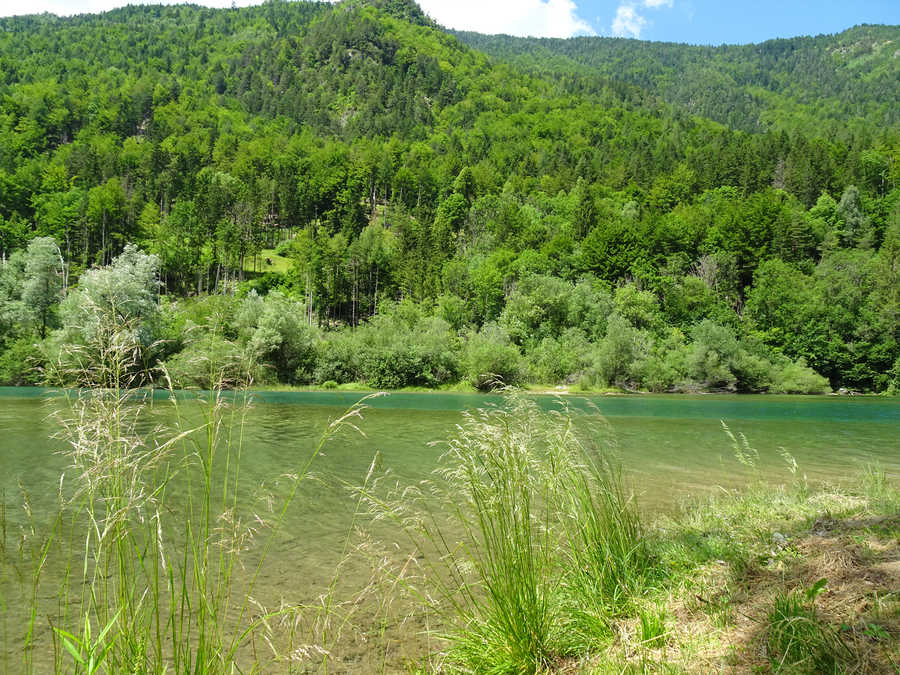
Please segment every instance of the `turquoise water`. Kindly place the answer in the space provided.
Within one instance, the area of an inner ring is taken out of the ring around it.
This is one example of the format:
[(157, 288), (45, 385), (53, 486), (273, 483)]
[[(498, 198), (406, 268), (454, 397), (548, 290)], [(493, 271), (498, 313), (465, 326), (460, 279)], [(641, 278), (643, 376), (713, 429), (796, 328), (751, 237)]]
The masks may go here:
[[(894, 476), (900, 475), (900, 398), (761, 396), (603, 396), (589, 398), (540, 396), (535, 398), (545, 410), (567, 406), (585, 412), (584, 419), (602, 423), (600, 444), (613, 450), (621, 460), (642, 503), (647, 509), (664, 509), (693, 494), (723, 487), (739, 487), (758, 477), (737, 462), (722, 426), (722, 420), (736, 433), (743, 433), (760, 455), (759, 477), (778, 484), (792, 480), (778, 447), (791, 453), (810, 480), (840, 481), (852, 476), (867, 462), (878, 461)], [(308, 550), (327, 558), (338, 537), (346, 532), (353, 507), (345, 486), (362, 482), (377, 452), (382, 465), (402, 481), (413, 482), (430, 476), (442, 452), (442, 443), (462, 420), (462, 410), (503, 404), (501, 396), (433, 393), (399, 394), (368, 399), (364, 418), (355, 420), (360, 432), (346, 428), (330, 442), (311, 468), (321, 480), (305, 485), (287, 524), (303, 530)], [(344, 392), (258, 392), (244, 424), (242, 473), (249, 491), (299, 467), (310, 454), (327, 426), (363, 395)], [(0, 488), (6, 491), (8, 501), (15, 502), (22, 486), (28, 493), (37, 513), (54, 506), (61, 472), (67, 467), (64, 441), (51, 438), (60, 428), (50, 414), (66, 402), (41, 389), (0, 388)], [(167, 394), (161, 392), (154, 403), (155, 417), (169, 420)], [(15, 521), (19, 510), (10, 510), (8, 517)]]
[[(617, 452), (644, 503), (658, 507), (710, 485), (739, 486), (752, 477), (734, 460), (729, 441), (722, 429), (722, 420), (736, 433), (743, 433), (759, 452), (763, 478), (774, 481), (787, 480), (778, 447), (788, 450), (811, 479), (842, 480), (871, 460), (881, 462), (890, 473), (900, 473), (900, 398), (768, 396), (667, 396), (534, 397), (545, 410), (565, 406), (585, 412), (585, 417), (603, 420), (610, 427), (601, 442)], [(503, 404), (500, 396), (434, 393), (399, 393), (367, 400), (368, 410), (357, 424), (364, 435), (346, 431), (329, 445), (313, 469), (332, 480), (361, 481), (377, 451), (385, 466), (410, 481), (428, 476), (441, 454), (441, 446), (428, 444), (446, 439), (462, 418), (462, 410)], [(248, 479), (264, 480), (290, 469), (309, 454), (328, 423), (361, 398), (361, 394), (342, 392), (257, 392), (243, 431)], [(14, 494), (19, 482), (38, 496), (57, 484), (60, 471), (65, 467), (64, 442), (50, 438), (60, 430), (50, 413), (65, 404), (46, 390), (25, 388), (0, 388), (0, 488)], [(154, 408), (165, 417), (167, 393), (157, 393)]]

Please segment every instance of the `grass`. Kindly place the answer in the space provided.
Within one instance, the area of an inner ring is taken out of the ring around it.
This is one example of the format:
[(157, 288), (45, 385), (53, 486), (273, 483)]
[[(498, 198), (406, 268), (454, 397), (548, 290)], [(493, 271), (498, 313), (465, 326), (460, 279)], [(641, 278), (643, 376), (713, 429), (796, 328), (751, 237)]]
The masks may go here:
[(274, 249), (261, 249), (256, 255), (247, 257), (244, 261), (244, 271), (252, 273), (261, 273), (272, 272), (284, 274), (290, 271), (293, 264), (292, 259), (277, 254)]
[(321, 662), (347, 622), (336, 618), (338, 606), (333, 583), (313, 606), (287, 605), (267, 607), (260, 602), (259, 583), (286, 514), (328, 438), (359, 416), (364, 404), (358, 404), (329, 426), (310, 453), (279, 478), (277, 495), (270, 490), (258, 502), (241, 479), (243, 418), (250, 405), (248, 396), (225, 396), (220, 386), (184, 407), (173, 393), (167, 405), (176, 421), (172, 427), (146, 427), (153, 418), (152, 399), (135, 396), (131, 387), (140, 367), (140, 347), (135, 330), (100, 320), (88, 350), (91, 357), (69, 359), (84, 366), (72, 374), (82, 388), (69, 391), (57, 416), (70, 465), (59, 481), (58, 511), (46, 527), (32, 523), (21, 534), (15, 553), (6, 546), (6, 495), (0, 515), (3, 527), (0, 585), (25, 600), (27, 620), (21, 630), (7, 623), (7, 607), (2, 604), (4, 640), (18, 646), (17, 653), (4, 650), (2, 668), (7, 672), (203, 673), (293, 671)]
[[(623, 617), (618, 627), (619, 642), (594, 655), (592, 664), (616, 662), (680, 668), (684, 672), (707, 672), (725, 669), (741, 672), (895, 672), (900, 641), (900, 603), (892, 591), (900, 582), (900, 520), (882, 507), (896, 497), (897, 488), (888, 481), (884, 492), (871, 499), (863, 474), (847, 486), (810, 486), (793, 481), (785, 487), (758, 484), (740, 492), (725, 493), (686, 504), (679, 513), (661, 517), (649, 530), (654, 579), (644, 601), (655, 603), (669, 618), (666, 646), (644, 644), (648, 616), (643, 604), (633, 617)], [(874, 601), (875, 596), (890, 598), (884, 606)]]
[(437, 480), (414, 486), (395, 484), (385, 491), (365, 494), (374, 517), (391, 519), (404, 530), (423, 574), (403, 580), (442, 627), (434, 633), (441, 647), (425, 669), (443, 672), (533, 673), (538, 672), (775, 672), (779, 673), (896, 672), (900, 658), (900, 523), (896, 512), (898, 488), (880, 467), (866, 467), (860, 476), (844, 486), (810, 485), (789, 453), (779, 450), (786, 464), (784, 486), (758, 482), (759, 454), (745, 437), (724, 428), (723, 443), (732, 445), (736, 471), (746, 471), (750, 487), (693, 501), (651, 523), (637, 508), (614, 458), (590, 442), (603, 434), (577, 432), (573, 412), (542, 413), (531, 403), (515, 396), (509, 406), (470, 414), (448, 444)]
[(775, 597), (772, 608), (767, 617), (766, 638), (767, 655), (774, 672), (843, 673), (854, 656), (838, 632), (821, 619), (814, 604), (816, 598), (825, 588), (828, 579), (822, 578), (804, 592), (795, 590), (788, 593), (780, 592)]
[(365, 492), (373, 517), (390, 519), (400, 527), (421, 560), (423, 572), (414, 591), (444, 625), (441, 635), (449, 645), (442, 657), (443, 666), (471, 672), (539, 672), (574, 653), (587, 650), (611, 635), (611, 618), (622, 611), (631, 594), (641, 592), (648, 563), (638, 511), (614, 462), (585, 441), (567, 410), (542, 413), (533, 401), (515, 397), (510, 405), (469, 414), (447, 446), (436, 480), (413, 486), (395, 484), (387, 492)]
[(891, 484), (883, 467), (879, 464), (866, 464), (862, 471), (861, 482), (865, 496), (875, 509), (887, 515), (895, 515), (900, 514), (900, 492)]
[(640, 631), (639, 632), (640, 643), (648, 648), (661, 647), (665, 645), (667, 636), (666, 616), (665, 612), (657, 607), (643, 608), (638, 611), (638, 615)]

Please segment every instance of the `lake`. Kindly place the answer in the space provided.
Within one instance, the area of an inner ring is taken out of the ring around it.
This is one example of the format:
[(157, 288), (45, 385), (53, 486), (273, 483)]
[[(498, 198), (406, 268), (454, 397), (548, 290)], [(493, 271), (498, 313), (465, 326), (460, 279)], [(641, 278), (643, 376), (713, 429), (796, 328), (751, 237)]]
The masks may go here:
[[(542, 409), (569, 407), (599, 430), (599, 442), (617, 454), (643, 507), (650, 511), (669, 510), (690, 496), (724, 488), (738, 488), (758, 479), (773, 483), (789, 483), (792, 478), (779, 447), (791, 454), (810, 481), (844, 481), (870, 462), (879, 462), (895, 480), (900, 474), (900, 398), (768, 396), (636, 396), (536, 397)], [(442, 444), (462, 420), (464, 410), (504, 404), (501, 396), (434, 393), (401, 393), (368, 400), (369, 409), (355, 422), (360, 431), (345, 428), (326, 445), (311, 467), (318, 480), (303, 483), (261, 581), (271, 596), (288, 593), (308, 602), (329, 585), (351, 527), (355, 503), (347, 487), (363, 483), (375, 454), (396, 479), (409, 484), (431, 476), (443, 451)], [(66, 401), (40, 389), (0, 388), (0, 488), (5, 492), (7, 528), (12, 531), (25, 522), (20, 486), (28, 495), (38, 522), (55, 504), (60, 474), (68, 465), (64, 441), (52, 438), (60, 429), (50, 413)], [(268, 489), (277, 493), (279, 478), (300, 468), (329, 424), (363, 395), (344, 392), (258, 392), (243, 424), (242, 484), (253, 500)], [(736, 434), (743, 433), (761, 456), (756, 474), (736, 461), (722, 421)], [(170, 422), (171, 412), (165, 394), (157, 394), (147, 425), (148, 434), (160, 420)], [(406, 644), (401, 639), (390, 657), (400, 662), (416, 655), (414, 631)], [(348, 566), (347, 582), (363, 584), (370, 571), (361, 563)], [(361, 655), (367, 647), (360, 643), (351, 657), (362, 671), (371, 666)], [(393, 534), (389, 528), (375, 529), (378, 542), (390, 547)], [(190, 420), (193, 403), (188, 396), (181, 404)], [(15, 618), (16, 607), (7, 608)]]

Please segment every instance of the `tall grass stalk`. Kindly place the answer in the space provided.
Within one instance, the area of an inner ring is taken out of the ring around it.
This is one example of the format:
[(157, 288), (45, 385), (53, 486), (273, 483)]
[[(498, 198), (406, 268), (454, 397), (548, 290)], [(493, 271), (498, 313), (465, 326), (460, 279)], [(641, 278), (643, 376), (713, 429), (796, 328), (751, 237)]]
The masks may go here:
[(365, 497), (375, 518), (390, 518), (400, 525), (421, 559), (425, 580), (417, 592), (422, 602), (443, 619), (442, 636), (450, 642), (446, 662), (471, 672), (535, 672), (578, 648), (571, 635), (582, 607), (596, 608), (593, 594), (601, 593), (603, 608), (613, 607), (640, 589), (639, 572), (646, 563), (640, 522), (634, 503), (629, 499), (620, 474), (611, 458), (593, 455), (580, 440), (570, 413), (543, 413), (534, 402), (514, 397), (508, 406), (467, 414), (443, 456), (435, 479), (413, 486), (396, 485), (389, 490), (367, 491)]
[[(77, 366), (67, 374), (80, 388), (69, 391), (65, 406), (58, 415), (70, 465), (60, 482), (60, 510), (47, 533), (33, 527), (25, 536), (34, 550), (21, 556), (23, 564), (31, 569), (30, 617), (22, 641), (22, 671), (29, 673), (49, 670), (82, 672), (213, 673), (265, 671), (278, 662), (280, 670), (304, 668), (303, 655), (294, 649), (300, 614), (309, 608), (283, 602), (274, 608), (266, 608), (257, 597), (258, 582), (287, 513), (318, 454), (333, 435), (362, 414), (363, 401), (327, 427), (310, 453), (280, 479), (281, 499), (264, 498), (256, 506), (241, 478), (244, 419), (250, 407), (249, 395), (226, 396), (221, 376), (215, 389), (199, 396), (201, 404), (182, 405), (171, 390), (169, 399), (176, 420), (173, 427), (153, 426), (154, 400), (132, 387), (148, 375), (142, 366), (142, 347), (137, 330), (108, 321), (98, 321), (91, 343), (66, 359)], [(277, 621), (291, 627), (286, 642), (278, 643), (271, 626)], [(49, 630), (37, 630), (44, 616), (51, 616)], [(32, 662), (32, 654), (53, 654), (44, 661)], [(257, 651), (257, 643), (269, 646), (266, 652)], [(4, 570), (8, 569), (4, 534)]]
[(555, 446), (563, 456), (555, 461), (562, 469), (555, 478), (558, 514), (563, 541), (562, 552), (564, 564), (563, 587), (567, 593), (566, 603), (570, 608), (566, 633), (575, 644), (594, 644), (611, 636), (611, 620), (622, 614), (632, 599), (643, 591), (651, 571), (650, 558), (645, 541), (645, 528), (635, 500), (627, 488), (620, 465), (609, 453), (595, 447), (590, 435), (585, 442), (575, 432), (572, 415), (562, 415), (559, 429), (565, 434)]
[(867, 463), (863, 468), (861, 478), (864, 493), (873, 508), (883, 513), (891, 515), (900, 514), (900, 500), (897, 489), (893, 487), (883, 466), (878, 463)]

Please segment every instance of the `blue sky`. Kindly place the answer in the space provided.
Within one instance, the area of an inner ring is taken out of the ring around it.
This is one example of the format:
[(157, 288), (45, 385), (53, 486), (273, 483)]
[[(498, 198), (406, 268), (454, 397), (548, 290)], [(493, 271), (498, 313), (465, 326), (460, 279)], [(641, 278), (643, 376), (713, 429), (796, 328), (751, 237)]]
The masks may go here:
[[(838, 32), (860, 23), (900, 24), (900, 0), (517, 0), (418, 0), (424, 10), (440, 23), (449, 27), (491, 33), (562, 37), (583, 34), (630, 37), (652, 40), (709, 44), (760, 42), (772, 38)], [(48, 11), (60, 15), (102, 11), (126, 4), (128, 0), (0, 0), (0, 16)], [(232, 0), (193, 0), (200, 4), (223, 7), (230, 6)], [(258, 0), (235, 0), (237, 5), (257, 4)]]
[[(614, 34), (651, 40), (712, 44), (760, 42), (771, 38), (839, 32), (859, 23), (900, 24), (900, 0), (824, 0), (801, 2), (794, 0), (757, 0), (750, 2), (743, 0), (626, 0), (616, 3), (598, 0), (580, 0), (578, 7), (580, 14), (590, 21), (599, 34)], [(639, 18), (631, 22), (616, 22), (616, 17), (628, 19), (632, 13)]]

